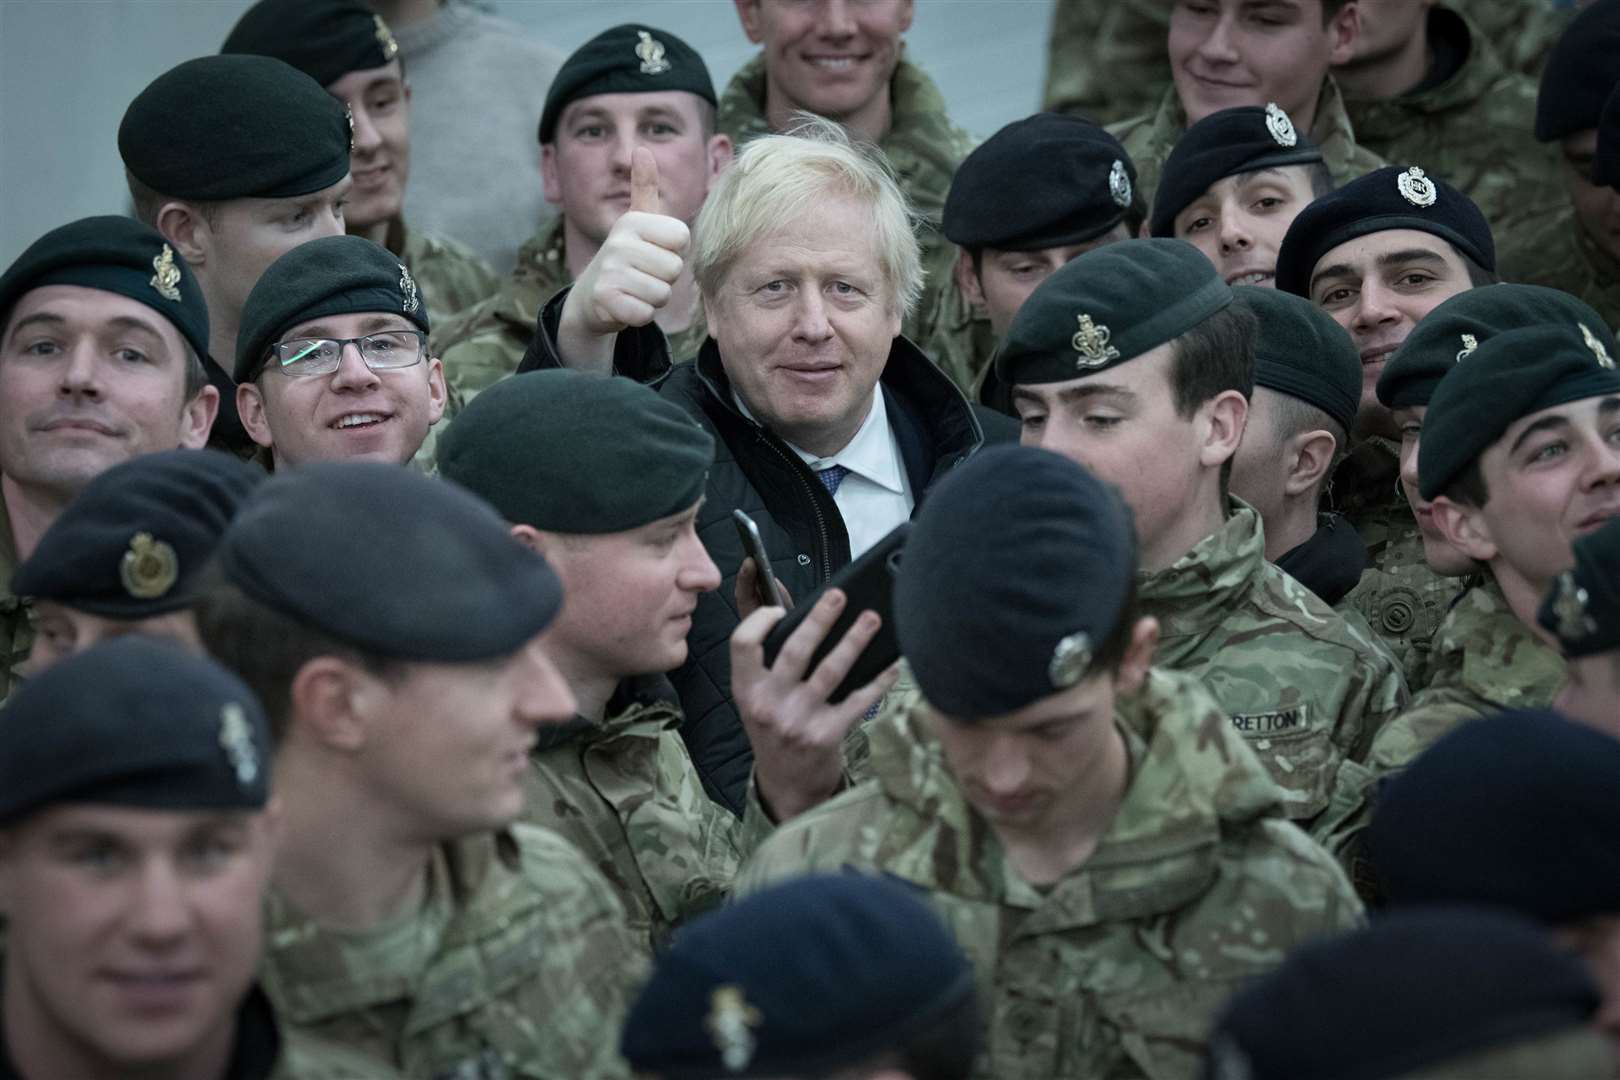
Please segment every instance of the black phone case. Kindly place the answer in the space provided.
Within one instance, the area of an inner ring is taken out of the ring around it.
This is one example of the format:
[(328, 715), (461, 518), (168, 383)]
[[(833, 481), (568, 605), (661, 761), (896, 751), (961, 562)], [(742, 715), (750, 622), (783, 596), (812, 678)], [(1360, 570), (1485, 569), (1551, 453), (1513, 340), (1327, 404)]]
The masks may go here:
[(839, 642), (862, 611), (873, 610), (882, 618), (881, 628), (828, 699), (835, 705), (880, 675), (901, 656), (893, 624), (892, 586), (911, 523), (905, 522), (893, 530), (859, 558), (834, 575), (829, 582), (801, 601), (769, 632), (762, 646), (766, 665), (771, 667), (788, 636), (796, 629), (828, 588), (842, 588), (848, 600), (831, 630), (814, 651), (807, 676)]

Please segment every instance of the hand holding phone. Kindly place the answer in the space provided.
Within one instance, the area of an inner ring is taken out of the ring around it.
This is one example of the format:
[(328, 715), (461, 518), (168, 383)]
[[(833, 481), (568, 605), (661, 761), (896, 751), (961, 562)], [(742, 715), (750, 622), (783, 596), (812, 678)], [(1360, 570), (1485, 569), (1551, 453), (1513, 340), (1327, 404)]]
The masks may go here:
[(757, 525), (750, 516), (738, 508), (732, 512), (732, 517), (745, 553), (753, 564), (753, 576), (759, 605), (770, 607), (789, 607), (774, 574)]

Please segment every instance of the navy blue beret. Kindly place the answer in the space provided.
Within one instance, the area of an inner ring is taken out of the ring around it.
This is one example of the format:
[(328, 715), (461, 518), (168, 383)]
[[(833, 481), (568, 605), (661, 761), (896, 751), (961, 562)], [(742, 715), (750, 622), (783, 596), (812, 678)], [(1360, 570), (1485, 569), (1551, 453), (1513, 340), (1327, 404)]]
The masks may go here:
[(718, 104), (711, 77), (701, 55), (674, 34), (642, 25), (623, 24), (601, 32), (570, 55), (556, 72), (546, 96), (538, 132), (541, 144), (553, 142), (558, 121), (567, 105), (583, 97), (611, 93), (642, 93), (676, 91), (691, 92), (712, 105)]
[(1499, 906), (1550, 924), (1565, 924), (1600, 915), (1620, 915), (1620, 751), (1620, 740), (1549, 712), (1525, 710), (1465, 723), (1445, 736), (1381, 789), (1366, 847), (1386, 899), (1393, 905), (1455, 903)]
[(1254, 380), (1256, 384), (1301, 400), (1325, 412), (1349, 434), (1359, 407), (1362, 379), (1359, 353), (1348, 333), (1325, 312), (1307, 300), (1275, 289), (1245, 286), (1233, 289), (1239, 303), (1254, 312), (1259, 323)]
[[(693, 922), (677, 935), (632, 1006), (622, 1032), (620, 1050), (633, 1068), (671, 1080), (729, 1077), (820, 1076), (882, 1056), (973, 1000), (974, 981), (969, 963), (936, 914), (904, 886), (885, 879), (853, 875), (804, 878), (772, 887)], [(976, 1032), (964, 1032), (964, 1055), (971, 1058)]]
[(542, 556), (519, 543), (492, 507), (458, 485), (401, 466), (367, 462), (319, 462), (272, 476), (239, 512), (219, 547), (218, 560), (226, 579), (257, 602), (310, 625), (341, 642), (378, 656), (410, 661), (467, 662), (506, 657), (544, 630), (561, 606), (561, 583)]
[(222, 452), (179, 449), (138, 456), (102, 472), (81, 491), (42, 536), (31, 556), (17, 568), (10, 586), (16, 595), (51, 599), (72, 608), (115, 619), (142, 619), (186, 607), (194, 600), (197, 582), (237, 509), (265, 476), (264, 470)]
[(305, 73), (323, 86), (329, 86), (351, 72), (382, 68), (396, 57), (400, 48), (385, 20), (359, 0), (260, 0), (242, 15), (219, 50), (225, 54), (253, 54), (278, 58)]
[(1388, 166), (1369, 173), (1310, 203), (1291, 223), (1279, 251), (1275, 284), (1280, 289), (1309, 298), (1311, 280), (1320, 259), (1329, 251), (1353, 239), (1379, 232), (1402, 229), (1424, 232), (1444, 240), (1485, 270), (1495, 271), (1496, 253), (1490, 226), (1476, 204), (1458, 189), (1416, 167)]
[(1153, 237), (1173, 237), (1175, 217), (1219, 181), (1234, 175), (1281, 167), (1322, 163), (1322, 151), (1303, 133), (1297, 131), (1287, 113), (1272, 102), (1263, 107), (1247, 106), (1220, 110), (1193, 124), (1178, 140), (1164, 164), (1149, 223)]
[[(1580, 960), (1555, 947), (1541, 928), (1511, 914), (1470, 907), (1439, 907), (1388, 914), (1365, 928), (1298, 948), (1277, 970), (1238, 993), (1226, 1006), (1211, 1037), (1203, 1080), (1381, 1080), (1430, 1075), (1461, 1059), (1489, 1070), (1489, 1054), (1560, 1033), (1585, 1031), (1591, 1040), (1576, 1052), (1585, 1064), (1608, 1061), (1607, 1049), (1594, 1024), (1601, 994)], [(1549, 1067), (1536, 1080), (1594, 1080), (1599, 1074)], [(1476, 1074), (1507, 1078), (1502, 1071)]]
[(65, 659), (27, 681), (7, 700), (0, 726), (0, 822), (16, 820), (49, 804), (79, 802), (168, 810), (261, 808), (269, 794), (270, 742), (267, 722), (257, 698), (237, 677), (213, 661), (165, 640), (128, 634)]
[(1081, 117), (1052, 113), (1039, 113), (1006, 125), (970, 153), (956, 169), (943, 209), (942, 229), (947, 239), (964, 248), (1027, 251), (1081, 243), (1097, 238), (1121, 223), (1133, 205), (1136, 169), (1124, 147), (1103, 128)]
[(1535, 138), (1546, 143), (1597, 127), (1606, 99), (1620, 80), (1620, 0), (1597, 0), (1576, 15), (1546, 58), (1537, 99)]
[(1612, 520), (1591, 534), (1576, 538), (1573, 543), (1575, 565), (1556, 578), (1539, 606), (1536, 619), (1542, 627), (1557, 637), (1566, 656), (1574, 658), (1620, 649), (1620, 520)]
[(1135, 535), (1129, 513), (1118, 493), (1070, 459), (1035, 447), (1003, 445), (983, 450), (945, 476), (920, 507), (895, 584), (896, 634), (923, 696), (945, 715), (966, 721), (1007, 714), (1089, 677), (1093, 658), (1117, 627), (1136, 571)]

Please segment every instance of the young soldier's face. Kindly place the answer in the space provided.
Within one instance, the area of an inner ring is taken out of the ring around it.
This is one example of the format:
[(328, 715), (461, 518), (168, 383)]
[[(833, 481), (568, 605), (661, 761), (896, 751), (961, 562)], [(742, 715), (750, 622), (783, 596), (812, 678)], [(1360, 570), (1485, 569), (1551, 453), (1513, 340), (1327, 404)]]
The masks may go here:
[[(325, 375), (287, 375), (276, 369), (275, 360), (255, 380), (237, 386), (237, 407), (247, 431), (257, 444), (271, 449), (278, 467), (318, 461), (365, 460), (404, 464), (420, 449), (428, 430), (443, 414), (447, 394), (440, 360), (427, 354), (410, 367), (372, 370), (361, 357), (357, 344), (344, 345), (337, 370)], [(325, 317), (300, 324), (281, 336), (281, 340), (354, 338), (392, 331), (415, 331), (417, 327), (399, 314), (358, 313)]]
[(1465, 260), (1448, 242), (1426, 232), (1395, 228), (1358, 237), (1327, 251), (1318, 261), (1310, 279), (1309, 298), (1349, 332), (1359, 352), (1362, 365), (1363, 383), (1357, 429), (1377, 434), (1394, 435), (1389, 413), (1376, 399), (1376, 384), (1386, 362), (1422, 318), (1445, 300), (1473, 287)]
[(669, 672), (687, 659), (686, 639), (699, 595), (719, 587), (721, 575), (696, 534), (697, 504), (686, 510), (634, 529), (605, 535), (564, 537), (546, 549), (547, 558), (562, 580), (567, 602), (547, 636), (547, 644), (567, 672), (616, 678)]
[(349, 72), (325, 88), (349, 107), (353, 121), (353, 148), (351, 154), (351, 175), (353, 182), (344, 216), (348, 228), (362, 231), (401, 215), (409, 166), (409, 87), (404, 81), (398, 59), (377, 68)]
[(14, 305), (0, 342), (0, 471), (14, 482), (71, 495), (108, 467), (145, 453), (182, 447), (196, 449), (205, 445), (218, 406), (217, 391), (207, 386), (194, 397), (186, 398), (187, 347), (174, 325), (145, 305), (122, 295), (73, 285), (52, 285), (30, 290)]
[(630, 203), (631, 163), (634, 149), (645, 146), (658, 163), (659, 192), (665, 213), (688, 223), (696, 218), (712, 182), (731, 160), (731, 142), (725, 135), (706, 135), (703, 117), (708, 104), (696, 95), (681, 90), (649, 93), (595, 94), (570, 103), (560, 115), (553, 140), (542, 147), (542, 174), (546, 200), (560, 207), (566, 220), (594, 243), (600, 244)]
[(1567, 681), (1554, 699), (1553, 707), (1564, 715), (1620, 739), (1620, 653), (1607, 652), (1569, 659)]
[(1422, 498), (1419, 486), (1418, 461), (1423, 418), (1428, 406), (1410, 406), (1393, 410), (1392, 417), (1400, 436), (1399, 478), (1403, 492), (1414, 514), (1428, 566), (1441, 576), (1462, 576), (1479, 568), (1475, 562), (1448, 542), (1435, 521), (1432, 503)]
[(134, 633), (176, 641), (200, 654), (204, 652), (196, 627), (195, 617), (189, 609), (170, 612), (143, 619), (119, 620), (76, 609), (49, 599), (39, 598), (34, 602), (35, 635), (26, 670), (30, 677), (36, 676), (57, 662), (88, 649), (99, 642)]
[(1595, 184), (1591, 178), (1597, 143), (1597, 129), (1590, 129), (1568, 137), (1561, 144), (1570, 199), (1580, 223), (1601, 249), (1620, 259), (1620, 191), (1608, 186)]
[(334, 185), (309, 195), (275, 199), (245, 198), (216, 203), (213, 218), (197, 214), (198, 239), (204, 250), (204, 261), (193, 268), (209, 283), (210, 305), (217, 300), (227, 306), (228, 312), (209, 311), (214, 320), (238, 317), (251, 290), (271, 263), (308, 240), (345, 234), (346, 208), (352, 181), (347, 176)]
[(1348, 3), (1324, 26), (1322, 0), (1177, 0), (1171, 14), (1168, 45), (1174, 83), (1190, 125), (1221, 109), (1243, 106), (1260, 106), (1273, 101), (1295, 119), (1314, 116), (1322, 82), (1332, 64), (1343, 62), (1352, 54), (1359, 24), (1354, 2)]
[(195, 1057), (229, 1043), (233, 1015), (254, 976), (261, 953), (261, 903), (273, 856), (274, 826), (267, 813), (167, 811), (71, 804), (48, 808), (0, 834), (0, 904), (8, 920), (5, 991), (8, 1021), (27, 1023), (41, 1043), (70, 1051), (68, 1075), (183, 1075), (196, 1069)]
[(901, 53), (901, 36), (912, 24), (913, 0), (735, 0), (748, 40), (764, 47), (767, 78), (774, 97), (794, 110), (803, 110), (843, 122), (869, 109), (880, 94), (886, 94)]
[(1223, 178), (1186, 208), (1175, 218), (1174, 235), (1203, 251), (1229, 285), (1252, 285), (1274, 288), (1277, 255), (1290, 223), (1315, 198), (1310, 166), (1284, 166)]
[(998, 338), (1004, 335), (1017, 312), (1039, 284), (1053, 272), (1085, 252), (1130, 238), (1125, 226), (1121, 224), (1102, 236), (1083, 243), (1030, 251), (982, 250), (976, 271), (971, 255), (964, 251), (959, 254), (954, 270), (957, 285), (968, 304), (982, 308), (988, 316), (994, 333)]

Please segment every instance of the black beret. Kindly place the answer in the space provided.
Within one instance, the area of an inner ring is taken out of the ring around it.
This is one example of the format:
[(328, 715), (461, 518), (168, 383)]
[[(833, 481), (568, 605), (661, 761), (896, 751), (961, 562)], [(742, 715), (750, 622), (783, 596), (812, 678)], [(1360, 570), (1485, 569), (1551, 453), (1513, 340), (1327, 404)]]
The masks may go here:
[(216, 201), (247, 197), (284, 198), (309, 194), (337, 184), (349, 173), (352, 127), (346, 107), (306, 74), (277, 59), (263, 56), (217, 55), (188, 60), (152, 81), (131, 103), (118, 129), (118, 147), (127, 170), (141, 183), (160, 194), (181, 199)]
[(553, 141), (558, 120), (566, 106), (582, 97), (612, 93), (645, 93), (667, 91), (687, 91), (716, 106), (717, 100), (710, 74), (701, 56), (682, 40), (669, 32), (634, 24), (623, 24), (601, 32), (570, 55), (555, 74), (546, 97), (539, 127), (539, 141), (543, 144)]
[(134, 634), (109, 640), (63, 660), (23, 684), (6, 703), (0, 730), (0, 821), (13, 821), (53, 803), (80, 802), (169, 810), (261, 808), (269, 793), (270, 743), (267, 721), (255, 695), (235, 676), (208, 658), (188, 651), (172, 642)]
[(496, 382), (470, 402), (438, 441), (437, 460), (440, 473), (490, 502), (508, 521), (562, 534), (604, 534), (635, 528), (691, 508), (702, 495), (715, 448), (714, 440), (685, 410), (635, 380), (564, 370), (529, 372)]
[(1589, 535), (1576, 538), (1573, 543), (1575, 566), (1556, 577), (1537, 611), (1537, 620), (1543, 628), (1557, 637), (1566, 656), (1574, 658), (1620, 649), (1620, 520), (1613, 520)]
[(1496, 264), (1495, 244), (1487, 220), (1474, 202), (1450, 184), (1415, 167), (1387, 166), (1365, 175), (1310, 203), (1292, 222), (1279, 249), (1275, 287), (1309, 298), (1311, 278), (1322, 255), (1345, 242), (1373, 233), (1402, 229), (1425, 232), (1445, 240), (1480, 267), (1494, 272)]
[(1602, 318), (1589, 305), (1567, 293), (1547, 287), (1519, 284), (1494, 284), (1473, 288), (1447, 299), (1425, 316), (1412, 330), (1384, 368), (1377, 385), (1378, 399), (1390, 409), (1427, 405), (1441, 379), (1483, 341), (1501, 332), (1543, 325), (1587, 325), (1611, 356), (1620, 356), (1615, 340)]
[(225, 453), (182, 449), (142, 455), (103, 471), (80, 492), (43, 535), (31, 556), (16, 570), (11, 585), (14, 595), (46, 598), (89, 613), (121, 620), (142, 619), (186, 607), (195, 599), (195, 584), (239, 506), (265, 476), (263, 470)]
[(1220, 110), (1193, 124), (1177, 141), (1165, 163), (1155, 195), (1150, 222), (1152, 236), (1173, 237), (1175, 217), (1219, 181), (1231, 176), (1272, 168), (1320, 163), (1324, 160), (1320, 149), (1304, 134), (1297, 131), (1287, 113), (1272, 102), (1263, 107), (1249, 106)]
[(1592, 397), (1620, 394), (1620, 373), (1615, 370), (1614, 354), (1588, 326), (1563, 322), (1507, 331), (1484, 340), (1443, 378), (1431, 396), (1419, 450), (1419, 481), (1422, 498), (1431, 500), (1445, 492), (1459, 476), (1517, 420), (1541, 410)]
[(1593, 181), (1598, 184), (1605, 184), (1620, 191), (1620, 82), (1610, 96), (1602, 117), (1593, 169)]
[(895, 584), (895, 623), (898, 640), (924, 697), (945, 715), (968, 721), (1009, 713), (1072, 686), (1089, 675), (1092, 658), (1115, 630), (1136, 570), (1135, 538), (1128, 510), (1117, 493), (1079, 465), (1059, 455), (1033, 447), (999, 446), (980, 452), (947, 475), (922, 504)]
[[(634, 1069), (672, 1080), (822, 1075), (867, 1062), (949, 1018), (952, 1009), (974, 999), (973, 969), (937, 915), (902, 884), (881, 878), (848, 874), (803, 878), (769, 888), (700, 919), (678, 932), (631, 1008), (622, 1031), (620, 1051)], [(967, 1057), (976, 1041), (971, 1032), (962, 1042)]]
[(1054, 272), (1039, 285), (1019, 310), (995, 356), (996, 375), (1006, 386), (1071, 380), (1123, 363), (1180, 336), (1230, 304), (1234, 294), (1200, 250), (1178, 240), (1131, 239), (1086, 252)]
[(956, 169), (943, 209), (943, 232), (950, 241), (967, 249), (1034, 250), (1087, 242), (1120, 225), (1132, 205), (1136, 170), (1124, 147), (1103, 128), (1081, 117), (1051, 113), (1040, 113), (1008, 124), (971, 152)]
[(1475, 903), (1506, 908), (1550, 924), (1563, 924), (1599, 915), (1620, 915), (1620, 760), (1620, 740), (1547, 711), (1524, 710), (1468, 722), (1451, 731), (1381, 789), (1367, 839), (1369, 855), (1390, 904)]
[(359, 0), (261, 0), (248, 9), (228, 35), (220, 51), (225, 54), (252, 54), (274, 57), (302, 71), (324, 87), (352, 72), (382, 68), (396, 57), (400, 48), (385, 21)]
[(0, 328), (8, 321), (12, 309), (26, 292), (49, 285), (74, 285), (119, 294), (148, 306), (172, 323), (201, 359), (209, 355), (209, 320), (205, 298), (194, 272), (157, 231), (133, 219), (116, 216), (88, 217), (51, 230), (23, 251), (0, 278)]
[(424, 332), (429, 330), (428, 309), (413, 277), (400, 259), (379, 244), (358, 236), (345, 235), (311, 240), (282, 255), (260, 276), (243, 305), (233, 374), (238, 382), (251, 381), (263, 367), (270, 349), (289, 328), (304, 322), (332, 315), (356, 313), (389, 313), (402, 315)]
[(1303, 298), (1274, 289), (1246, 286), (1233, 289), (1239, 303), (1253, 311), (1259, 322), (1254, 383), (1287, 395), (1320, 409), (1336, 421), (1348, 433), (1352, 430), (1359, 405), (1362, 382), (1360, 356), (1349, 334), (1324, 311)]
[(1620, 80), (1620, 0), (1597, 0), (1575, 16), (1549, 54), (1543, 68), (1536, 110), (1535, 137), (1542, 142), (1559, 140), (1576, 133), (1596, 128), (1607, 97)]
[(375, 655), (412, 661), (467, 662), (506, 657), (550, 624), (562, 601), (561, 584), (545, 559), (513, 539), (504, 520), (486, 503), (460, 487), (401, 466), (366, 462), (321, 462), (274, 475), (243, 507), (219, 546), (218, 559), (226, 579), (256, 601), (310, 625), (342, 642)]
[[(1203, 1080), (1390, 1080), (1430, 1073), (1449, 1064), (1558, 1034), (1586, 1029), (1601, 1060), (1608, 1055), (1594, 1024), (1602, 996), (1582, 962), (1554, 945), (1540, 926), (1506, 913), (1471, 907), (1443, 907), (1387, 914), (1366, 928), (1305, 945), (1292, 953), (1278, 969), (1236, 994), (1225, 1007), (1211, 1036)], [(1539, 1080), (1594, 1080), (1594, 1075), (1563, 1071), (1538, 1074)]]

